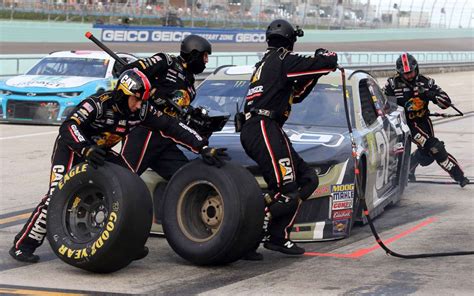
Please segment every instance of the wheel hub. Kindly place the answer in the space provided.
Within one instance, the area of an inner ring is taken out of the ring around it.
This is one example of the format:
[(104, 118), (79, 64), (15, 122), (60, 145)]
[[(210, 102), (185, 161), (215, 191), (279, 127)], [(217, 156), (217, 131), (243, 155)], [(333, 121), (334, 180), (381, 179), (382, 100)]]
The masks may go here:
[(211, 228), (217, 228), (221, 222), (223, 213), (222, 208), (222, 202), (218, 196), (209, 196), (204, 202), (201, 209), (201, 216), (202, 222), (206, 225)]

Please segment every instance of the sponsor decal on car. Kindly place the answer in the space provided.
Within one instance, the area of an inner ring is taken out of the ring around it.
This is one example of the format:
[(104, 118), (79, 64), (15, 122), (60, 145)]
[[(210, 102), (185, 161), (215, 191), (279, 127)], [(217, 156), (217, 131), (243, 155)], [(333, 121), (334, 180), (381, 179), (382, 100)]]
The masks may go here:
[(344, 234), (346, 233), (348, 229), (349, 221), (348, 219), (344, 219), (346, 220), (341, 220), (333, 221), (333, 228), (332, 230), (333, 234), (337, 235), (340, 234)]
[(313, 195), (317, 196), (328, 195), (326, 194), (330, 193), (329, 186), (324, 186), (320, 187), (316, 188), (316, 189), (313, 194)]
[(350, 209), (344, 209), (346, 210), (341, 210), (333, 211), (332, 214), (332, 220), (337, 220), (350, 219), (352, 216), (352, 210)]
[(353, 205), (353, 200), (349, 200), (345, 201), (333, 201), (332, 206), (332, 210), (333, 210), (352, 209)]
[(331, 186), (331, 192), (333, 203), (336, 201), (346, 201), (350, 200), (352, 201), (354, 197), (354, 184), (337, 184)]

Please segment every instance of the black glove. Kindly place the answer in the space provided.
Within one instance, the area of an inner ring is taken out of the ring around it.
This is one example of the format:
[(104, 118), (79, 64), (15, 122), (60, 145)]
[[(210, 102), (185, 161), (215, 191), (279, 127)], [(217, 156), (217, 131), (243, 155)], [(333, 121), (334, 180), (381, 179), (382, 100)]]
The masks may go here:
[(426, 100), (427, 100), (431, 101), (436, 104), (437, 103), (437, 99), (436, 97), (438, 93), (435, 91), (427, 89), (425, 89), (419, 94)]
[(334, 52), (329, 51), (326, 49), (322, 48), (318, 48), (315, 52), (315, 56), (322, 56), (328, 59), (329, 64), (328, 67), (336, 69), (338, 64), (338, 57), (336, 53)]
[(316, 56), (322, 54), (330, 52), (326, 49), (324, 48), (318, 48), (317, 50), (316, 48), (315, 55)]
[(83, 149), (83, 153), (82, 153), (87, 162), (94, 168), (96, 168), (105, 164), (105, 161), (106, 151), (104, 150), (100, 147), (96, 145), (93, 145), (86, 147)]
[(231, 159), (226, 152), (227, 148), (215, 148), (206, 146), (201, 149), (200, 153), (204, 162), (210, 165), (213, 165), (217, 167), (221, 167), (224, 163), (224, 160), (229, 160)]

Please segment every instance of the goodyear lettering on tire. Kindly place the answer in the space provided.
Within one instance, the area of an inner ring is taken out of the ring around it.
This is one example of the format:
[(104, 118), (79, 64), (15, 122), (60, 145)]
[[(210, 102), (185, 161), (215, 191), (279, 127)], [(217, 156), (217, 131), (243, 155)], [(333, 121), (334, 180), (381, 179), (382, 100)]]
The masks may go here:
[(115, 229), (115, 227), (118, 217), (116, 212), (112, 212), (109, 216), (108, 221), (105, 228), (101, 234), (91, 245), (86, 248), (80, 249), (73, 249), (63, 244), (57, 249), (58, 253), (68, 258), (75, 259), (80, 260), (78, 259), (83, 259), (87, 257), (93, 256), (96, 252), (102, 248), (110, 237), (110, 235)]

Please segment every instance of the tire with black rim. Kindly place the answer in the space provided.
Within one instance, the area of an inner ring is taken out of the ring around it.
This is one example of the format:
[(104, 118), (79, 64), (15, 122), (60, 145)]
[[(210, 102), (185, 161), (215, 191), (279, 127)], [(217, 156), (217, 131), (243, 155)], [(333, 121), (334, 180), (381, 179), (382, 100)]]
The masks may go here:
[(72, 168), (61, 180), (52, 195), (48, 209), (47, 226), (47, 237), (54, 252), (61, 260), (73, 266), (93, 272), (102, 273), (114, 272), (128, 265), (142, 252), (150, 231), (152, 220), (152, 201), (148, 190), (144, 182), (135, 174), (120, 166), (110, 163), (95, 169), (84, 162)]
[(220, 168), (207, 165), (202, 160), (198, 159), (182, 167), (172, 178), (166, 188), (163, 207), (163, 227), (166, 239), (175, 252), (183, 258), (197, 265), (219, 265), (231, 263), (239, 259), (256, 245), (261, 238), (263, 224), (264, 206), (261, 190), (253, 175), (247, 170), (239, 165), (229, 162)]

